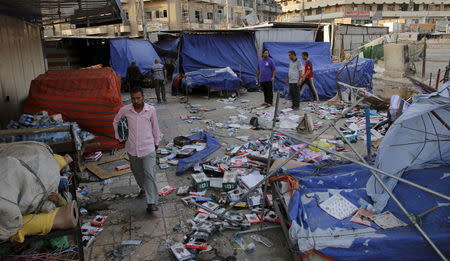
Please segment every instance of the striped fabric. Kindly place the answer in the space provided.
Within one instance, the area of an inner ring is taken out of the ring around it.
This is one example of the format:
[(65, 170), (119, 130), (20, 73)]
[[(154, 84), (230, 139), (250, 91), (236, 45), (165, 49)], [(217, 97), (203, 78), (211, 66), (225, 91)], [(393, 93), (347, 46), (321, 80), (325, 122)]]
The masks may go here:
[(103, 149), (111, 149), (117, 147), (117, 142), (114, 138), (113, 120), (119, 109), (123, 106), (120, 93), (120, 77), (116, 74), (112, 68), (101, 68), (99, 69), (59, 70), (50, 71), (40, 75), (35, 79), (31, 83), (29, 94), (24, 106), (24, 112), (32, 114), (45, 110), (52, 114), (56, 114), (61, 113), (65, 121), (74, 121), (78, 123), (81, 128), (90, 132), (98, 136), (96, 140)]

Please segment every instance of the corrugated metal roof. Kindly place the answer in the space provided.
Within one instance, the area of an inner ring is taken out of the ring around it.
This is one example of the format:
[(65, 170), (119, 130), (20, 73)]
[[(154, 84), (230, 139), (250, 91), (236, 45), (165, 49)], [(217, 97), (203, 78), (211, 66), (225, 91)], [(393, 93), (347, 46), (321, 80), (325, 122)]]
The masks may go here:
[(123, 16), (120, 0), (35, 0), (0, 0), (0, 14), (21, 18), (33, 23), (48, 25), (60, 23), (70, 23), (74, 24), (78, 27), (94, 26), (117, 23), (121, 23)]

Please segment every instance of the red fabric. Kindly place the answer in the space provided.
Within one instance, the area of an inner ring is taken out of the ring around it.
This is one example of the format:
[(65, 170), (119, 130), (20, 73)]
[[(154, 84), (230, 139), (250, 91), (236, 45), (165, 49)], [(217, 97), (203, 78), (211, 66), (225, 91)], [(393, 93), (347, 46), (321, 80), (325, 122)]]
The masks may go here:
[(308, 59), (305, 63), (305, 78), (313, 78), (314, 76), (313, 69), (313, 65), (311, 61), (309, 60)]
[[(32, 114), (44, 110), (48, 111), (50, 115), (61, 113), (65, 121), (73, 121), (78, 123), (81, 128), (98, 136), (99, 144), (101, 148), (104, 144), (107, 148), (117, 147), (118, 142), (114, 140), (113, 120), (116, 114), (123, 105), (121, 100), (120, 87), (121, 87), (120, 78), (111, 67), (96, 69), (62, 70), (49, 71), (40, 75), (31, 82), (29, 94), (24, 106), (24, 112)], [(110, 137), (107, 141), (104, 139)]]

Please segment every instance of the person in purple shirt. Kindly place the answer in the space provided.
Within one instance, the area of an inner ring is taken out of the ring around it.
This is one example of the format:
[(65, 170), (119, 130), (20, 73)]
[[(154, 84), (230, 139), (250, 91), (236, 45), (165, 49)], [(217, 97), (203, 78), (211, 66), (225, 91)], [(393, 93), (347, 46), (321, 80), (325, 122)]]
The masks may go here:
[(262, 59), (259, 59), (256, 74), (257, 78), (256, 80), (258, 84), (258, 82), (264, 93), (264, 105), (272, 106), (273, 102), (273, 83), (275, 79), (275, 65), (273, 61), (269, 56), (269, 51), (265, 48), (262, 53)]

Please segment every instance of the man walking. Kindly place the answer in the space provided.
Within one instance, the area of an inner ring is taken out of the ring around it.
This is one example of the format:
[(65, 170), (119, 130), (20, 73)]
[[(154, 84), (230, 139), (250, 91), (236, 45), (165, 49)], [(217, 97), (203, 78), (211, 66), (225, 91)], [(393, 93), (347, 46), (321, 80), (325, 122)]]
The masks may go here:
[(316, 102), (319, 102), (319, 99), (317, 91), (314, 85), (313, 79), (314, 77), (313, 66), (312, 62), (308, 59), (309, 55), (308, 52), (302, 52), (302, 57), (305, 62), (304, 63), (304, 73), (302, 81), (300, 85), (300, 95), (301, 95), (303, 88), (304, 84), (306, 84), (309, 86), (310, 90), (313, 95)]
[(292, 50), (288, 52), (288, 56), (290, 60), (289, 69), (287, 78), (287, 82), (289, 86), (289, 92), (292, 102), (292, 108), (293, 110), (297, 110), (299, 109), (300, 97), (300, 88), (302, 73), (302, 65), (300, 61), (297, 57), (295, 51)]
[(137, 87), (141, 87), (142, 80), (143, 76), (138, 66), (137, 66), (135, 61), (132, 61), (130, 66), (127, 68), (126, 77), (126, 82), (128, 83), (129, 89), (130, 90), (131, 90)]
[[(136, 88), (130, 91), (131, 99), (132, 103), (121, 108), (115, 117), (113, 124), (116, 138), (120, 141), (125, 143), (125, 148), (129, 156), (131, 169), (136, 181), (140, 188), (144, 190), (147, 203), (147, 212), (157, 211), (158, 194), (157, 191), (155, 170), (156, 164), (156, 154), (155, 150), (158, 148), (161, 137), (158, 121), (155, 108), (148, 104), (144, 103), (144, 95), (141, 88)], [(122, 140), (118, 134), (118, 123), (124, 116), (127, 120), (128, 126), (128, 140)]]
[(155, 89), (158, 103), (161, 103), (161, 96), (165, 104), (166, 102), (165, 83), (167, 76), (167, 72), (164, 68), (164, 65), (160, 63), (159, 59), (155, 57), (154, 64), (151, 69), (155, 82)]
[(272, 106), (273, 102), (273, 83), (275, 79), (275, 66), (273, 60), (269, 56), (269, 51), (265, 48), (262, 53), (262, 58), (258, 62), (256, 75), (257, 77), (257, 81), (262, 89), (264, 93), (264, 104), (262, 105)]

